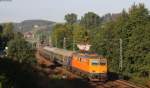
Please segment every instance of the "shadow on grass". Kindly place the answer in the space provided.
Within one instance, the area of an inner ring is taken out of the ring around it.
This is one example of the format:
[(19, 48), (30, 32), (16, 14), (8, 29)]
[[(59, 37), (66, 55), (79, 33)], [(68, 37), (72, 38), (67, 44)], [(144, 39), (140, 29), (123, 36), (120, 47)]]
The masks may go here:
[(32, 66), (30, 64), (24, 63), (19, 63), (16, 61), (14, 61), (11, 59), (4, 58), (6, 59), (0, 59), (0, 75), (5, 75), (7, 77), (8, 81), (4, 83), (2, 83), (2, 88), (9, 88), (11, 87), (7, 84), (9, 84), (15, 88), (89, 88), (89, 85), (85, 82), (81, 81), (83, 80), (77, 79), (68, 80), (62, 79), (51, 79), (46, 76), (46, 75), (41, 72), (40, 72)]

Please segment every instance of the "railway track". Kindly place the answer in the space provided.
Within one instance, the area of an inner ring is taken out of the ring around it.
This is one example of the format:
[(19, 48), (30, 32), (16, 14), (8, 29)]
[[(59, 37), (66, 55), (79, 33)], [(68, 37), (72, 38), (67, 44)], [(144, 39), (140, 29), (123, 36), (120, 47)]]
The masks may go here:
[(127, 82), (129, 81), (123, 80), (116, 80), (114, 81), (109, 81), (105, 83), (99, 82), (88, 82), (95, 88), (146, 88), (144, 87), (138, 86), (134, 84)]
[[(63, 78), (69, 79), (67, 78), (71, 79), (69, 78), (73, 79), (74, 78), (78, 78), (82, 80), (83, 81), (84, 81), (88, 82), (88, 83), (90, 87), (88, 88), (146, 88), (144, 87), (140, 87), (136, 85), (125, 80), (120, 80), (108, 81), (104, 83), (102, 82), (89, 82), (81, 78), (81, 77), (75, 74), (74, 74), (71, 72), (61, 67), (58, 67), (56, 66), (55, 70), (61, 73), (58, 74), (62, 74), (61, 75), (66, 77)], [(54, 65), (50, 62), (49, 62), (45, 59), (43, 59), (45, 58), (39, 55), (38, 56), (37, 54), (38, 58), (42, 58), (42, 61), (44, 61), (44, 63), (49, 65), (50, 64)]]

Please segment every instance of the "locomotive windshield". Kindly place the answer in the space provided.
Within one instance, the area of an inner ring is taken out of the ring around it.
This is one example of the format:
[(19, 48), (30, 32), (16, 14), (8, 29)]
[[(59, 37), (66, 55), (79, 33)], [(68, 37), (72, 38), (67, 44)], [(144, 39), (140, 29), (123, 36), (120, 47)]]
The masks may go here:
[(98, 65), (106, 65), (106, 61), (105, 60), (101, 60), (97, 59), (98, 60), (93, 60), (91, 61), (91, 65), (97, 66)]
[(92, 60), (91, 63), (93, 65), (100, 65), (100, 61), (98, 60)]

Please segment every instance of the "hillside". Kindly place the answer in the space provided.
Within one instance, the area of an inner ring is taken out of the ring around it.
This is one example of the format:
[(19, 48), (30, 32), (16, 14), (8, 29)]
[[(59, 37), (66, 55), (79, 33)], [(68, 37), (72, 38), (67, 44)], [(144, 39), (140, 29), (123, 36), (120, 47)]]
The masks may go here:
[(23, 32), (21, 33), (26, 32), (27, 32), (32, 30), (36, 28), (37, 29), (43, 30), (46, 31), (51, 30), (53, 25), (55, 24), (55, 22), (44, 20), (26, 20), (24, 21), (20, 22), (22, 23), (14, 23), (14, 31), (19, 32)]

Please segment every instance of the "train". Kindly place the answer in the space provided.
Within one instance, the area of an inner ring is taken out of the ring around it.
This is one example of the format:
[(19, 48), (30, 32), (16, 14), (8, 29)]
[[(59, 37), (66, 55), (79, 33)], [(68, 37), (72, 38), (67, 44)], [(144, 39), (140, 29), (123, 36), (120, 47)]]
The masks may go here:
[(107, 65), (107, 59), (102, 56), (98, 55), (99, 54), (89, 52), (77, 51), (76, 52), (74, 51), (67, 50), (54, 47), (53, 47), (46, 46), (41, 49), (40, 48), (39, 54), (43, 56), (51, 61), (56, 62), (60, 64), (66, 69), (70, 71), (75, 73), (76, 74), (80, 75), (91, 81), (106, 81), (107, 79), (108, 66)]

